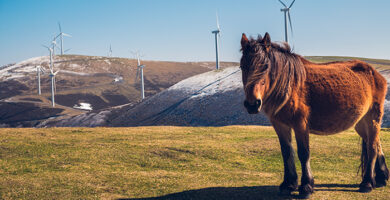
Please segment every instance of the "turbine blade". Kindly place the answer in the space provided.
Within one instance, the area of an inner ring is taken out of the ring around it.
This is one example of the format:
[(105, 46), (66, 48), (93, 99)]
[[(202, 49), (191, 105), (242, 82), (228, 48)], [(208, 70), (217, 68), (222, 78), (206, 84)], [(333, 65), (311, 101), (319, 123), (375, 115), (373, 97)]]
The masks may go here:
[(70, 35), (65, 33), (61, 33), (64, 35), (62, 36), (73, 37)]
[(59, 25), (60, 34), (62, 32), (60, 22), (58, 22), (58, 27)]
[(283, 4), (283, 7), (284, 5), (287, 9), (286, 3), (285, 5), (281, 0), (277, 0), (282, 4)]
[(66, 50), (65, 49), (64, 53), (69, 51), (70, 50), (72, 49), (70, 48)]
[(220, 30), (219, 19), (217, 11), (216, 13), (216, 17), (217, 29)]
[(60, 33), (56, 36), (55, 36), (54, 40), (55, 40), (62, 34)]
[(288, 19), (291, 31), (292, 36), (293, 34), (293, 30), (292, 23), (290, 15), (290, 13), (288, 10)]
[(289, 8), (291, 8), (295, 1), (296, 0), (292, 0), (294, 1), (290, 4)]

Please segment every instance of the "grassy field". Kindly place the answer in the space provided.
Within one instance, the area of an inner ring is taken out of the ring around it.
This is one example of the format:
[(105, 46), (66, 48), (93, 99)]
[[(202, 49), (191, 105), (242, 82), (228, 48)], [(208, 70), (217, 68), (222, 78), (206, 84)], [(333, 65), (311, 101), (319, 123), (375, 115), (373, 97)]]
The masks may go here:
[(328, 62), (341, 61), (356, 60), (361, 60), (370, 64), (378, 70), (381, 71), (386, 71), (390, 70), (390, 60), (380, 59), (364, 58), (358, 57), (354, 57), (336, 56), (306, 56), (305, 58), (313, 62), (320, 63)]
[[(279, 199), (278, 186), (282, 180), (283, 165), (277, 137), (271, 127), (241, 126), (211, 128), (171, 127), (105, 128), (62, 128), (40, 129), (0, 129), (0, 199), (109, 199), (126, 198), (130, 199), (160, 197), (157, 199)], [(359, 164), (360, 146), (359, 137), (351, 130), (332, 136), (310, 136), (312, 153), (311, 163), (316, 185), (312, 199), (390, 199), (390, 187), (376, 189), (367, 195), (356, 192), (361, 179), (357, 172)], [(385, 154), (390, 156), (390, 131), (382, 129), (382, 141)], [(300, 168), (297, 161), (299, 173)]]

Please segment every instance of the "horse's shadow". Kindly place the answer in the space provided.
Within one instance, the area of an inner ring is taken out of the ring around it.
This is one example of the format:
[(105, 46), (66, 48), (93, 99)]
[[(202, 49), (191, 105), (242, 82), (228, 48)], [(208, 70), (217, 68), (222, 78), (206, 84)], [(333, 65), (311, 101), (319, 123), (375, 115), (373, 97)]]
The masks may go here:
[[(157, 197), (143, 198), (124, 198), (119, 200), (164, 200), (168, 199), (177, 200), (187, 199), (200, 200), (211, 199), (218, 200), (243, 199), (252, 200), (259, 199), (263, 200), (270, 199), (274, 200), (291, 199), (299, 199), (298, 193), (294, 192), (292, 196), (279, 196), (279, 186), (255, 186), (253, 187), (215, 187), (205, 188), (194, 190), (190, 190), (166, 195)], [(357, 192), (358, 185), (354, 184), (320, 184), (315, 186), (315, 191), (336, 191), (353, 192)]]

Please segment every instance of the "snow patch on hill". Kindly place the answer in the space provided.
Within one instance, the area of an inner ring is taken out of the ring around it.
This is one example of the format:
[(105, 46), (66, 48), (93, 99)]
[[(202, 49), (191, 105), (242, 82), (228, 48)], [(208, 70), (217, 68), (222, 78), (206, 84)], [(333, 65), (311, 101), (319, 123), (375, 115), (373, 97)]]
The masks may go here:
[(260, 125), (270, 125), (264, 115), (249, 115), (243, 106), (244, 94), (242, 87), (241, 74), (239, 67), (230, 67), (220, 70), (212, 71), (197, 75), (181, 81), (166, 90), (155, 95), (138, 104), (125, 106), (119, 108), (106, 110), (90, 113), (86, 113), (74, 118), (61, 121), (57, 126), (136, 126), (159, 125), (198, 126), (215, 126), (255, 124)]
[(178, 90), (185, 93), (191, 93), (193, 97), (200, 95), (212, 95), (219, 92), (224, 92), (238, 88), (242, 87), (242, 82), (236, 79), (237, 75), (241, 76), (240, 70), (236, 67), (231, 67), (221, 70), (217, 71), (213, 71), (198, 75), (192, 77), (188, 79), (182, 81), (169, 88), (168, 91)]
[(109, 120), (111, 126), (134, 126), (157, 125), (199, 126), (210, 126), (243, 125), (251, 124), (262, 125), (271, 125), (263, 114), (253, 115), (249, 115), (243, 106), (244, 94), (242, 87), (242, 81), (241, 70), (237, 67), (230, 67), (221, 70), (217, 70), (208, 72), (188, 78), (178, 83), (164, 91), (148, 99), (134, 107), (118, 113), (121, 114)]
[(36, 66), (38, 66), (42, 64), (40, 63), (46, 62), (50, 61), (49, 60), (48, 56), (40, 56), (42, 57), (37, 57), (31, 58), (13, 65), (7, 66), (0, 69), (0, 80), (8, 80), (20, 78), (24, 77), (26, 73), (31, 73), (36, 71)]

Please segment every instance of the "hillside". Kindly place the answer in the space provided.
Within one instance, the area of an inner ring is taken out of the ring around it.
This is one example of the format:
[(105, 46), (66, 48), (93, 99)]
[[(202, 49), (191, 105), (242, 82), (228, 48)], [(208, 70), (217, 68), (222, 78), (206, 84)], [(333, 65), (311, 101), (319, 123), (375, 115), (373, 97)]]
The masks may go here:
[[(151, 200), (162, 199), (213, 199), (218, 200), (245, 199), (250, 200), (265, 199), (274, 200), (282, 199), (278, 194), (278, 187), (283, 178), (283, 163), (277, 136), (272, 127), (248, 126), (206, 127), (157, 127), (103, 128), (58, 128), (36, 129), (32, 128), (16, 129), (3, 128), (0, 137), (0, 199), (133, 199), (146, 198)], [(310, 135), (311, 159), (311, 167), (315, 180), (315, 192), (310, 199), (334, 200), (359, 199), (390, 199), (390, 186), (378, 188), (367, 194), (357, 192), (361, 178), (357, 172), (360, 162), (361, 146), (359, 136), (353, 131), (346, 131), (332, 136)], [(390, 130), (382, 130), (382, 147), (387, 160), (390, 161)], [(296, 161), (297, 170), (300, 174), (300, 161)]]
[[(42, 78), (43, 96), (36, 96), (36, 88), (34, 66), (40, 64), (47, 65), (47, 57), (34, 58), (14, 65), (9, 65), (1, 68), (0, 94), (3, 95), (0, 101), (0, 123), (4, 126), (34, 126), (38, 127), (57, 126), (135, 126), (158, 125), (194, 126), (255, 125), (269, 125), (268, 120), (262, 115), (248, 115), (242, 104), (244, 97), (241, 80), (241, 73), (236, 63), (223, 63), (223, 69), (216, 71), (211, 69), (214, 63), (194, 63), (160, 62), (145, 61), (145, 80), (147, 98), (143, 102), (139, 101), (140, 88), (138, 82), (134, 82), (136, 70), (136, 60), (117, 58), (74, 56), (60, 56), (56, 65), (61, 71), (57, 78), (57, 99), (58, 105), (54, 110), (50, 105), (49, 80), (47, 76)], [(360, 59), (372, 64), (390, 81), (390, 61), (374, 59), (343, 57), (312, 56), (307, 58), (315, 62), (325, 62), (341, 60)], [(390, 127), (390, 94), (388, 93), (385, 109), (384, 127)], [(91, 104), (93, 110), (89, 112), (74, 108), (86, 103)]]
[[(0, 126), (35, 126), (45, 119), (62, 118), (66, 118), (88, 112), (77, 108), (90, 107), (94, 110), (106, 109), (115, 106), (127, 104), (137, 104), (140, 100), (140, 85), (139, 80), (135, 82), (136, 70), (136, 60), (123, 58), (73, 55), (65, 55), (63, 56), (55, 56), (55, 71), (60, 70), (56, 78), (56, 108), (52, 108), (50, 104), (50, 79), (47, 73), (41, 76), (41, 81), (42, 95), (37, 95), (37, 81), (36, 66), (43, 66), (48, 73), (49, 58), (47, 56), (32, 58), (21, 62), (0, 67)], [(214, 62), (189, 62), (185, 63), (175, 62), (143, 61), (145, 80), (145, 96), (149, 97), (161, 91), (186, 78), (211, 70), (214, 66)], [(231, 66), (235, 63), (222, 63), (222, 66)]]
[[(241, 74), (240, 70), (237, 66), (227, 68), (217, 71), (212, 71), (197, 75), (184, 80), (140, 103), (135, 105), (129, 105), (113, 109), (109, 109), (96, 113), (88, 113), (72, 118), (63, 120), (58, 123), (48, 124), (43, 124), (40, 126), (139, 126), (162, 125), (189, 126), (214, 126), (237, 125), (271, 125), (263, 114), (255, 115), (249, 115), (243, 106), (244, 94), (242, 87)], [(372, 60), (365, 60), (372, 64), (389, 80), (390, 61)], [(383, 122), (383, 127), (390, 127), (390, 96), (388, 93), (385, 109), (385, 116)], [(338, 57), (309, 57), (310, 60), (317, 61), (323, 61), (346, 60), (350, 58)]]

